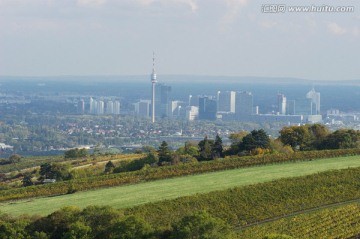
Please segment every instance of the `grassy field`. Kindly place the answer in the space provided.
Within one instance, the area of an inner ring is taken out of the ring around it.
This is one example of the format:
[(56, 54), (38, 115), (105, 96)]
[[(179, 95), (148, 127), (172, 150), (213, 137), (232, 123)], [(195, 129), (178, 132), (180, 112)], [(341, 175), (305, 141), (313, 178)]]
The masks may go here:
[(345, 157), (325, 159), (303, 162), (294, 162), (247, 168), (223, 171), (156, 181), (124, 186), (115, 187), (59, 196), (24, 200), (14, 202), (0, 203), (0, 211), (14, 215), (27, 214), (35, 214), (46, 215), (64, 206), (73, 205), (83, 208), (90, 205), (109, 205), (116, 208), (122, 208), (135, 206), (141, 204), (179, 197), (199, 193), (204, 193), (217, 190), (221, 190), (238, 186), (246, 185), (269, 181), (281, 178), (301, 176), (334, 169), (341, 169), (351, 167), (360, 167), (360, 156), (352, 156), (350, 157)]

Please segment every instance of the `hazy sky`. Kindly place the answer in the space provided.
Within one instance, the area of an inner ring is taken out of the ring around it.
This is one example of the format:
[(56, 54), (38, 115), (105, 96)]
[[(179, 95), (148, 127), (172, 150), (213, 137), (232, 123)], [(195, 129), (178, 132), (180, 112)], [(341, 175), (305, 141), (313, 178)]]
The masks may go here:
[[(296, 77), (317, 80), (333, 80), (360, 79), (360, 1), (356, 0), (333, 1), (325, 0), (320, 1), (234, 0), (0, 0), (0, 75), (119, 75), (133, 75), (150, 74), (152, 65), (152, 50), (156, 52), (158, 75), (171, 74), (220, 75), (229, 76), (251, 76)], [(312, 6), (352, 6), (356, 9), (352, 13), (308, 12), (294, 13), (287, 9), (292, 6)], [(285, 13), (266, 13), (262, 11), (264, 4), (280, 4), (287, 3)]]

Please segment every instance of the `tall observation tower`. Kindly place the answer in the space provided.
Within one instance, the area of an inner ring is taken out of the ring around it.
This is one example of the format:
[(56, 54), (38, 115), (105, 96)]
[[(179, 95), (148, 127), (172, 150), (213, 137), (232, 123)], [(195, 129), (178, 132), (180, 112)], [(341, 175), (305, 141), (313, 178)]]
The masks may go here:
[(155, 120), (155, 85), (157, 82), (156, 78), (155, 65), (155, 54), (153, 51), (153, 65), (151, 77), (152, 89), (152, 121), (154, 124)]

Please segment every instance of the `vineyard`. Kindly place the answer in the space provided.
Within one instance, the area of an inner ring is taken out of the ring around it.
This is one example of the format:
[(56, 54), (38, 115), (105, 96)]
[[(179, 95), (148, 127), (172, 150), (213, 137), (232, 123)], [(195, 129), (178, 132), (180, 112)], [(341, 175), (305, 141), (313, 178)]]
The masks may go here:
[(342, 150), (332, 150), (314, 151), (298, 152), (290, 154), (276, 154), (242, 157), (232, 157), (206, 162), (181, 164), (172, 166), (168, 166), (153, 168), (131, 172), (113, 174), (83, 178), (60, 182), (54, 184), (31, 186), (23, 188), (9, 189), (0, 191), (0, 201), (28, 198), (42, 196), (58, 195), (65, 194), (76, 191), (84, 191), (92, 189), (138, 183), (140, 182), (156, 180), (175, 177), (225, 170), (278, 163), (315, 160), (315, 159), (346, 156), (360, 154), (360, 149), (344, 149)]
[(349, 237), (360, 235), (360, 204), (351, 204), (334, 209), (325, 209), (308, 214), (303, 214), (293, 217), (279, 220), (269, 223), (253, 226), (240, 231), (238, 234), (240, 238), (262, 238), (269, 234), (283, 234), (291, 236), (295, 238), (310, 239), (314, 238), (321, 239), (350, 238)]
[(46, 197), (29, 200), (24, 200), (12, 202), (6, 202), (2, 203), (2, 210), (6, 212), (20, 214), (20, 213), (39, 214), (45, 215), (52, 212), (57, 209), (69, 205), (75, 205), (82, 208), (88, 205), (109, 205), (118, 208), (130, 207), (149, 202), (153, 202), (185, 196), (192, 195), (196, 193), (204, 193), (252, 184), (270, 181), (283, 178), (301, 176), (333, 169), (339, 169), (351, 167), (360, 167), (360, 161), (358, 156), (335, 158), (293, 163), (291, 162), (280, 164), (275, 164), (256, 167), (237, 169), (174, 178), (118, 187), (113, 187), (69, 194), (53, 197)]
[(205, 194), (200, 194), (138, 206), (133, 208), (124, 209), (125, 215), (136, 215), (144, 218), (156, 227), (169, 227), (171, 223), (176, 221), (183, 216), (198, 210), (204, 210), (208, 212), (212, 215), (222, 219), (234, 227), (239, 227), (258, 222), (271, 218), (287, 215), (295, 212), (318, 207), (324, 205), (336, 203), (360, 198), (360, 168), (354, 168), (335, 171), (329, 171), (302, 177), (282, 179), (270, 182), (234, 188), (229, 190), (212, 192)]

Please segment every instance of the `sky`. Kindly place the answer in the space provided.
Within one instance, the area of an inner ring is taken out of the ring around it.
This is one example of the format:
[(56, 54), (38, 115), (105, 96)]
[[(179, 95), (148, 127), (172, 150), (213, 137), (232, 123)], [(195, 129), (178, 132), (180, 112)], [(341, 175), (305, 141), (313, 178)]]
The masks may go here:
[[(167, 75), (250, 76), (273, 77), (292, 77), (313, 80), (347, 80), (360, 79), (360, 1), (354, 0), (333, 1), (329, 0), (298, 1), (258, 0), (0, 0), (0, 75), (15, 76), (101, 75), (142, 75), (151, 73), (153, 51), (156, 56), (156, 69), (158, 76)], [(291, 12), (292, 6), (305, 7), (338, 7), (345, 6), (354, 7), (352, 12)]]

